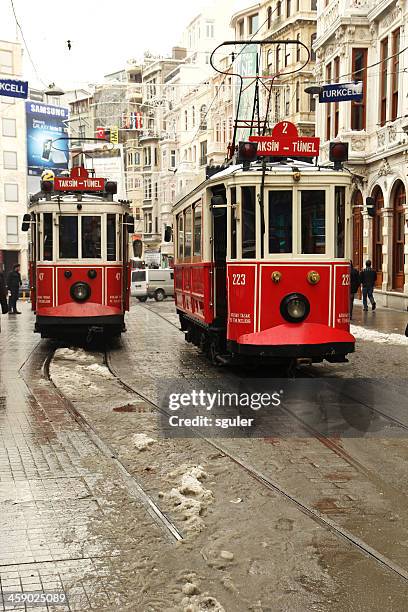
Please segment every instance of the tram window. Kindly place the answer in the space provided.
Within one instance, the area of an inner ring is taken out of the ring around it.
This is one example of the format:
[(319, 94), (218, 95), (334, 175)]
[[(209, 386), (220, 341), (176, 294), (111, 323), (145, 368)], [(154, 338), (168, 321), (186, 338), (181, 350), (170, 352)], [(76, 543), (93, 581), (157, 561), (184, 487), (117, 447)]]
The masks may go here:
[(344, 258), (345, 250), (345, 187), (335, 187), (335, 214), (336, 218), (335, 233), (335, 257)]
[(269, 211), (268, 209), (269, 217), (269, 253), (292, 253), (292, 191), (269, 191)]
[(201, 203), (195, 204), (194, 211), (194, 245), (193, 256), (201, 256), (201, 247), (202, 225), (202, 207)]
[(64, 215), (59, 217), (59, 258), (64, 259), (69, 259), (78, 258), (78, 216), (70, 216)]
[(184, 233), (184, 220), (183, 215), (181, 212), (177, 217), (178, 242), (178, 256), (179, 260), (183, 258)]
[(185, 225), (184, 240), (185, 238), (184, 247), (184, 258), (191, 258), (191, 249), (192, 231), (191, 233), (192, 228), (191, 209), (187, 209), (185, 212)]
[(301, 192), (301, 207), (302, 247), (301, 252), (304, 254), (325, 254), (326, 233), (325, 220), (325, 192), (321, 190), (309, 190)]
[(256, 200), (255, 195), (255, 187), (241, 187), (242, 199), (241, 197), (242, 205), (242, 258), (256, 258), (256, 228), (255, 221), (256, 217), (255, 212), (255, 204)]
[(236, 189), (234, 186), (231, 190), (231, 236), (230, 235), (231, 241), (231, 259), (236, 259), (237, 255), (237, 229), (236, 210), (234, 207), (236, 204)]
[(108, 214), (107, 217), (107, 261), (115, 261), (116, 259), (116, 214)]
[(52, 213), (44, 213), (43, 218), (43, 261), (52, 261), (53, 257), (53, 232)]
[(81, 219), (82, 243), (82, 258), (101, 258), (101, 216), (82, 216)]

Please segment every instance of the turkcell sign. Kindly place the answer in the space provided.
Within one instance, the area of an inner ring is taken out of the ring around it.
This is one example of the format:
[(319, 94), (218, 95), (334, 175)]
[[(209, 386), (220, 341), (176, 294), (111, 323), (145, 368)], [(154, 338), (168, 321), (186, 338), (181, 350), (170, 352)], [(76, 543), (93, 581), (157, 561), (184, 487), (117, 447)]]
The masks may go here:
[(348, 83), (336, 83), (324, 85), (322, 86), (322, 90), (319, 95), (319, 102), (322, 103), (338, 102), (343, 101), (361, 101), (363, 97), (363, 85), (362, 80), (358, 82)]
[(27, 99), (28, 95), (28, 82), (26, 81), (15, 80), (5, 79), (0, 79), (0, 96), (5, 96), (10, 97)]

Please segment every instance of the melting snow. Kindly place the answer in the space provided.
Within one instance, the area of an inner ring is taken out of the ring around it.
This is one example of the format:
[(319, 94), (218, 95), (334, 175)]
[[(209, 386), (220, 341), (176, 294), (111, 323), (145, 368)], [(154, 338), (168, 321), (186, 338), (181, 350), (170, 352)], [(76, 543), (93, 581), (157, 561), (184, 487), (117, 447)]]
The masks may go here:
[(188, 527), (193, 531), (201, 531), (204, 526), (204, 522), (201, 517), (208, 505), (213, 501), (214, 497), (212, 491), (204, 487), (201, 482), (206, 477), (206, 473), (201, 466), (192, 466), (194, 467), (181, 466), (181, 468), (170, 474), (171, 477), (180, 476), (180, 483), (178, 487), (172, 488), (170, 492), (166, 495), (167, 498), (177, 511), (182, 513), (184, 519)]
[(350, 332), (354, 335), (356, 339), (364, 340), (379, 343), (386, 344), (403, 345), (408, 346), (408, 337), (401, 334), (380, 332), (376, 330), (368, 329), (364, 327), (360, 326), (351, 325)]
[(135, 446), (139, 451), (141, 451), (145, 450), (150, 446), (156, 442), (157, 441), (149, 437), (145, 434), (144, 433), (140, 433), (138, 434), (134, 434), (132, 439)]

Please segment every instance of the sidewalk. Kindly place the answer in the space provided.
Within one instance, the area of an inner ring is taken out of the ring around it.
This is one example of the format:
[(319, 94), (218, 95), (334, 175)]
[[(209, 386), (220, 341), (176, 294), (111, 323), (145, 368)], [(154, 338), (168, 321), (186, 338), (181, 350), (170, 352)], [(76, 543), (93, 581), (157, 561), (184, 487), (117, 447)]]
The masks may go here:
[(363, 312), (362, 303), (360, 300), (355, 300), (353, 311), (353, 317), (351, 321), (352, 325), (361, 326), (373, 330), (388, 334), (392, 333), (404, 335), (406, 326), (408, 322), (408, 312), (398, 311), (382, 307), (377, 307), (375, 311), (372, 311), (370, 304), (368, 312)]

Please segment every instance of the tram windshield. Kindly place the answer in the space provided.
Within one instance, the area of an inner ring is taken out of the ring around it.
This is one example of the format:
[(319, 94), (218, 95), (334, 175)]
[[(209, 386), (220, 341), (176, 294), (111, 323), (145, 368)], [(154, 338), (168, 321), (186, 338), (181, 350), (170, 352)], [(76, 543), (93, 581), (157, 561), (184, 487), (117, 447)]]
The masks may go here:
[(81, 216), (81, 223), (82, 247), (82, 258), (101, 258), (101, 216)]
[(74, 216), (62, 215), (59, 220), (59, 258), (64, 259), (69, 259), (78, 258), (78, 217)]
[(325, 191), (321, 190), (305, 190), (301, 192), (301, 235), (302, 245), (301, 250), (302, 254), (324, 254), (326, 250), (326, 225), (325, 216), (326, 212), (325, 197)]
[(292, 220), (293, 214), (292, 195), (292, 191), (285, 191), (269, 191), (268, 209), (269, 249), (269, 253), (273, 254), (278, 253), (292, 253)]

